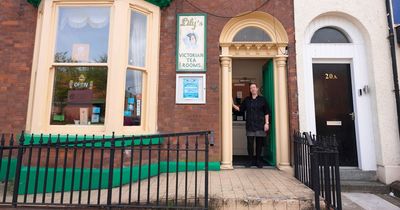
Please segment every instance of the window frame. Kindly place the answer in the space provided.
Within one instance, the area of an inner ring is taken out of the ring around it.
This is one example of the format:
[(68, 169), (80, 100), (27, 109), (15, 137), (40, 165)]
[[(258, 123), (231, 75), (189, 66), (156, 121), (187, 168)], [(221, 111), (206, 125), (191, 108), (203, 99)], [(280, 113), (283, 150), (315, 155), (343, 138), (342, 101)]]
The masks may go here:
[[(26, 128), (27, 132), (38, 133), (83, 134), (109, 134), (113, 132), (121, 134), (144, 134), (156, 132), (157, 122), (158, 83), (160, 22), (161, 16), (159, 7), (145, 1), (137, 0), (104, 0), (100, 1), (88, 0), (83, 1), (75, 0), (50, 0), (41, 2), (38, 12), (38, 21), (36, 32), (37, 37), (35, 41), (34, 59), (32, 65), (32, 74), (29, 98)], [(51, 125), (51, 114), (55, 72), (57, 66), (103, 66), (107, 68), (107, 79), (105, 121), (103, 125)], [(75, 7), (110, 7), (108, 46), (108, 56), (107, 63), (55, 63), (54, 54), (56, 50), (56, 45), (58, 25), (59, 11), (62, 6)], [(127, 69), (143, 71), (142, 86), (142, 109), (140, 126), (123, 126), (125, 79)], [(128, 65), (130, 28), (130, 17), (132, 9), (147, 16), (147, 29), (146, 46), (145, 68)], [(157, 54), (156, 58), (149, 59), (151, 54)], [(121, 40), (121, 32), (125, 35)]]
[[(351, 38), (347, 33), (347, 32), (340, 28), (333, 26), (328, 26), (330, 25), (322, 27), (314, 31), (309, 41), (310, 44), (352, 44), (353, 42)], [(347, 42), (313, 42), (313, 39), (317, 32), (318, 32), (324, 29), (332, 29), (337, 31), (337, 32), (341, 34), (346, 38)]]
[[(77, 132), (81, 132), (81, 130), (88, 130), (96, 133), (105, 131), (107, 120), (107, 113), (110, 111), (107, 105), (109, 100), (109, 85), (107, 84), (106, 92), (106, 104), (105, 117), (104, 124), (98, 125), (51, 125), (51, 116), (52, 104), (54, 89), (54, 80), (56, 68), (60, 66), (72, 67), (89, 66), (101, 66), (107, 68), (107, 83), (109, 83), (110, 63), (110, 59), (112, 56), (111, 51), (112, 45), (110, 41), (114, 25), (113, 22), (114, 12), (113, 4), (109, 1), (87, 2), (80, 2), (68, 0), (66, 1), (54, 1), (52, 7), (52, 18), (50, 46), (50, 52), (51, 58), (49, 72), (49, 78), (47, 104), (46, 116), (48, 120), (46, 123), (49, 132), (53, 132), (61, 133), (64, 131), (68, 131), (77, 130)], [(82, 63), (57, 63), (54, 58), (56, 50), (56, 46), (58, 25), (60, 12), (60, 7), (64, 6), (69, 7), (109, 7), (110, 11), (109, 28), (109, 35), (107, 55), (108, 56), (107, 63), (92, 63), (88, 62)]]
[[(55, 66), (108, 66), (109, 64), (110, 50), (111, 45), (110, 41), (110, 37), (112, 33), (114, 9), (113, 8), (113, 4), (111, 3), (101, 3), (101, 1), (98, 3), (93, 3), (84, 5), (76, 4), (71, 4), (74, 2), (69, 2), (55, 3), (55, 7), (54, 24), (53, 33), (51, 42), (53, 46), (52, 47), (53, 60), (52, 65)], [(68, 63), (63, 63), (55, 62), (54, 59), (55, 54), (57, 45), (57, 38), (58, 32), (57, 34), (60, 11), (60, 7), (93, 7), (109, 7), (110, 11), (109, 16), (108, 46), (107, 53), (107, 62), (105, 63), (86, 62)]]
[[(138, 12), (146, 16), (146, 34), (149, 35), (150, 29), (150, 25), (152, 21), (152, 16), (150, 11), (143, 7), (139, 5), (130, 2), (128, 11), (126, 28), (128, 32), (125, 41), (125, 47), (126, 45), (124, 61), (125, 67), (123, 71), (124, 73), (124, 79), (120, 81), (122, 81), (124, 93), (123, 94), (123, 98), (119, 101), (123, 101), (122, 108), (124, 110), (125, 100), (126, 76), (128, 70), (137, 71), (142, 71), (142, 90), (141, 113), (141, 121), (140, 125), (136, 126), (125, 126), (122, 119), (122, 126), (125, 133), (132, 132), (139, 132), (145, 130), (148, 122), (147, 118), (148, 114), (148, 104), (149, 106), (148, 99), (149, 99), (148, 94), (149, 94), (148, 89), (149, 60), (150, 56), (149, 51), (150, 42), (149, 38), (150, 36), (146, 37), (146, 53), (144, 67), (129, 65), (130, 36), (131, 24), (131, 16), (134, 11)], [(123, 112), (121, 112), (120, 115), (123, 120)]]
[[(237, 31), (233, 37), (232, 40), (233, 43), (237, 43), (252, 42), (273, 42), (273, 40), (270, 34), (262, 28), (261, 28), (257, 26), (253, 26), (249, 25), (251, 26), (246, 26)], [(260, 31), (265, 33), (265, 35), (270, 39), (268, 40), (257, 41), (251, 40), (243, 40), (235, 41), (236, 36), (241, 32), (246, 29), (250, 29), (248, 28), (254, 28), (260, 30)]]

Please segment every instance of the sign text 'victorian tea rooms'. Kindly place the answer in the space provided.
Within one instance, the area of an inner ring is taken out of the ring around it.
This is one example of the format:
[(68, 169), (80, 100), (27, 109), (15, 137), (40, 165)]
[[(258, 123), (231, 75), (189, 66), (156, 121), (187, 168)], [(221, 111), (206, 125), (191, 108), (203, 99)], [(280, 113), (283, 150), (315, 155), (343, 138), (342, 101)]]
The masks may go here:
[(180, 63), (180, 67), (181, 66), (185, 68), (191, 68), (195, 67), (200, 68), (201, 66), (201, 64), (197, 62), (197, 59), (204, 59), (204, 53), (179, 53), (179, 56), (184, 59), (185, 59), (186, 62), (184, 63), (185, 62)]

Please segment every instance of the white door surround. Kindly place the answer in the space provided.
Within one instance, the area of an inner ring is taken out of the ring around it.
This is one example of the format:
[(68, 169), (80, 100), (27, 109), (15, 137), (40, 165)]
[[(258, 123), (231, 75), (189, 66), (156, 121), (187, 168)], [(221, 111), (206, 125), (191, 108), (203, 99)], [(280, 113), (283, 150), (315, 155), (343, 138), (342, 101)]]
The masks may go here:
[[(280, 169), (290, 168), (289, 131), (289, 126), (287, 90), (287, 74), (286, 63), (287, 57), (286, 48), (288, 44), (288, 37), (285, 29), (281, 23), (271, 15), (264, 12), (257, 11), (246, 15), (231, 19), (224, 27), (221, 33), (220, 38), (221, 55), (220, 56), (221, 64), (222, 86), (221, 90), (222, 98), (222, 120), (222, 133), (222, 154), (221, 169), (233, 169), (232, 164), (233, 147), (232, 142), (232, 58), (272, 58), (274, 61), (274, 73), (276, 123), (277, 165)], [(233, 39), (237, 32), (244, 28), (250, 26), (257, 27), (265, 31), (271, 37), (271, 41), (267, 42), (233, 42)]]
[[(303, 64), (302, 69), (298, 69), (299, 106), (300, 120), (300, 129), (303, 131), (309, 131), (316, 133), (314, 94), (312, 64), (317, 63), (339, 63), (350, 64), (351, 70), (353, 101), (355, 116), (355, 125), (359, 167), (363, 170), (376, 170), (376, 158), (374, 145), (373, 116), (371, 105), (371, 97), (370, 93), (366, 92), (359, 96), (359, 90), (365, 88), (372, 89), (371, 84), (374, 84), (369, 79), (369, 69), (367, 57), (367, 45), (361, 29), (347, 18), (338, 15), (330, 14), (326, 14), (318, 17), (311, 22), (304, 33), (303, 54), (297, 58), (302, 60)], [(310, 43), (311, 38), (316, 31), (324, 27), (334, 27), (345, 33), (352, 43)], [(338, 94), (341, 94), (339, 89)]]

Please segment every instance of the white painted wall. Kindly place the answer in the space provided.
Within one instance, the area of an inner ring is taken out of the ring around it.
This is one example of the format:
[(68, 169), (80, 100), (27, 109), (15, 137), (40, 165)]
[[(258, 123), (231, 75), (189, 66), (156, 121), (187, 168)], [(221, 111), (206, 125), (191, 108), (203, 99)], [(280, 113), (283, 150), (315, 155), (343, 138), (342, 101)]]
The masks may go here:
[[(350, 1), (340, 0), (326, 0), (322, 1), (308, 0), (295, 0), (295, 24), (299, 101), (300, 130), (315, 131), (315, 119), (313, 99), (312, 79), (310, 75), (312, 71), (312, 62), (349, 62), (352, 68), (353, 90), (356, 114), (357, 145), (359, 150), (359, 164), (362, 170), (373, 170), (377, 169), (379, 178), (382, 182), (389, 183), (395, 180), (400, 180), (400, 143), (397, 126), (397, 119), (393, 89), (393, 80), (390, 59), (390, 52), (387, 37), (387, 25), (384, 1), (376, 1), (354, 0)], [(324, 44), (310, 45), (309, 43), (313, 32), (319, 28), (328, 25), (338, 26), (347, 32), (352, 39), (353, 44), (335, 44), (331, 47)], [(368, 85), (371, 91), (369, 95), (357, 96), (356, 90), (364, 86)]]

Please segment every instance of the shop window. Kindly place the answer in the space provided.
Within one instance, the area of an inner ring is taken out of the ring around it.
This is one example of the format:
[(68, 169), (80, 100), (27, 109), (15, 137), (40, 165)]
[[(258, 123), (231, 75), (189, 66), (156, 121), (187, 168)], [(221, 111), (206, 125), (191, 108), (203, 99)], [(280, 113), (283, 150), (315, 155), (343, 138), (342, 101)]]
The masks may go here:
[(272, 41), (271, 37), (263, 30), (257, 27), (250, 26), (242, 29), (234, 36), (233, 41), (236, 42), (268, 42)]
[(56, 43), (55, 62), (58, 63), (107, 63), (107, 58), (109, 31), (109, 17), (110, 9), (107, 7), (68, 7), (64, 6), (59, 8), (59, 15), (58, 22)]
[(126, 72), (124, 116), (124, 126), (140, 126), (141, 124), (142, 107), (143, 103), (142, 97), (143, 77), (143, 72), (147, 71), (146, 65), (147, 29), (147, 16), (139, 12), (132, 10), (131, 12), (130, 29), (129, 44), (128, 67)]
[(128, 69), (126, 75), (125, 95), (124, 116), (124, 126), (137, 126), (141, 125), (142, 102), (142, 88), (143, 74), (141, 71), (133, 70)]
[(348, 37), (341, 31), (340, 30), (333, 27), (325, 27), (316, 31), (313, 36), (311, 40), (311, 43), (350, 43), (350, 41)]
[(140, 13), (132, 10), (131, 15), (130, 35), (129, 44), (129, 57), (128, 61), (130, 66), (131, 65), (141, 67), (145, 67), (146, 44), (147, 30), (147, 19), (146, 15)]
[[(54, 67), (54, 79), (52, 103), (50, 125), (66, 125), (70, 124), (79, 125), (89, 125), (104, 124), (106, 101), (107, 79), (107, 69), (109, 26), (109, 7), (75, 7), (61, 6), (59, 10), (56, 39), (56, 46), (54, 60), (56, 64)], [(81, 63), (87, 63), (84, 67)], [(92, 63), (98, 63), (94, 67)]]
[(160, 8), (146, 1), (136, 0), (111, 1), (107, 0), (86, 1), (75, 0), (45, 0), (40, 4), (38, 16), (36, 48), (32, 72), (35, 72), (31, 88), (35, 94), (30, 97), (31, 102), (28, 110), (27, 131), (36, 132), (89, 134), (108, 133), (115, 132), (121, 134), (127, 134), (149, 132), (155, 132), (157, 123), (157, 91), (158, 81), (160, 30)]
[(55, 68), (55, 75), (53, 89), (52, 107), (51, 112), (51, 125), (63, 125), (72, 124), (79, 125), (104, 124), (106, 91), (107, 85), (107, 67), (68, 67), (60, 66)]

